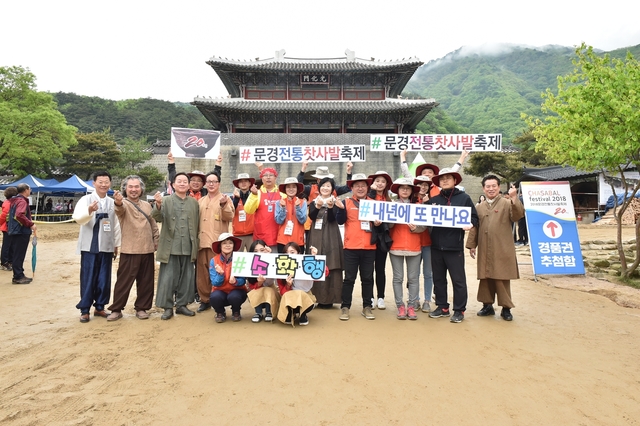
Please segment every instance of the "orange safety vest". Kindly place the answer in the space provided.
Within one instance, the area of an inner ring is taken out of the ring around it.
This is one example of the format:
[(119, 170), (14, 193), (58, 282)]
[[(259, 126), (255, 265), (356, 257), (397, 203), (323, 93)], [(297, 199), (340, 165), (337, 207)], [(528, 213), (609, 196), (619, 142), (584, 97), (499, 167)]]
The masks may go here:
[[(358, 249), (371, 250), (376, 250), (376, 243), (371, 244), (371, 239), (372, 233), (366, 231), (361, 228), (361, 222), (358, 218), (359, 214), (359, 202), (361, 201), (353, 197), (345, 199), (346, 219), (344, 233), (344, 248), (356, 250)], [(372, 231), (373, 223), (369, 221), (369, 226)], [(368, 196), (364, 199), (370, 199)]]
[[(287, 213), (284, 223), (279, 226), (277, 237), (277, 243), (285, 245), (290, 242), (294, 242), (303, 247), (304, 245), (304, 224), (300, 224), (296, 216), (296, 201), (300, 199), (297, 196), (292, 199), (285, 198), (286, 206), (285, 208)], [(289, 222), (292, 222), (293, 226), (291, 235), (285, 235), (285, 230)]]
[(233, 236), (243, 236), (250, 235), (254, 233), (254, 214), (249, 214), (245, 212), (246, 221), (242, 222), (239, 219), (239, 212), (244, 212), (244, 205), (241, 198), (238, 203), (232, 223), (233, 231)]

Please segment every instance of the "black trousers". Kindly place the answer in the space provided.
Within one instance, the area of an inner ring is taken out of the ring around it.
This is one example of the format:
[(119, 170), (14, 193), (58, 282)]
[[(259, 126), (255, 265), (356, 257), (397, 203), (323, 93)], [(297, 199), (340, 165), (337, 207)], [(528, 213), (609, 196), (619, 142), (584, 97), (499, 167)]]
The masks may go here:
[(431, 251), (432, 268), (433, 272), (434, 293), (436, 298), (436, 306), (443, 308), (449, 308), (447, 288), (447, 271), (451, 278), (453, 289), (453, 310), (465, 312), (468, 296), (466, 280), (464, 251), (444, 251), (436, 249), (432, 246)]
[(24, 270), (23, 266), (31, 235), (29, 234), (18, 234), (10, 236), (10, 240), (12, 257), (11, 261), (13, 268), (13, 279), (20, 279), (25, 277)]
[(376, 252), (375, 261), (375, 282), (377, 293), (377, 298), (385, 298), (386, 276), (386, 264), (388, 253), (377, 247), (375, 251)]
[(344, 254), (345, 276), (343, 281), (342, 294), (342, 300), (341, 307), (350, 308), (352, 303), (352, 296), (355, 280), (359, 270), (362, 289), (363, 307), (371, 307), (373, 295), (373, 276), (375, 256), (375, 250), (358, 250), (344, 249)]

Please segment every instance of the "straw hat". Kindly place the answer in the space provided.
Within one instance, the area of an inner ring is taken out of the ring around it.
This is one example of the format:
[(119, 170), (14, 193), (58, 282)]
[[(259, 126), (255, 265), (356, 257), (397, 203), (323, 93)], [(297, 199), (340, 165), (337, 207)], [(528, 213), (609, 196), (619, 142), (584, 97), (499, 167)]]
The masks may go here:
[(372, 182), (372, 180), (368, 178), (365, 174), (361, 173), (358, 173), (353, 175), (351, 180), (347, 180), (346, 184), (349, 188), (353, 188), (352, 187), (355, 182), (362, 181), (366, 182), (368, 186), (371, 186)]
[(240, 249), (242, 242), (239, 238), (235, 237), (230, 233), (223, 233), (218, 237), (218, 241), (212, 243), (212, 250), (216, 253), (221, 253), (220, 246), (222, 242), (229, 239), (233, 241), (234, 245), (233, 251), (237, 251)]
[(316, 173), (311, 175), (311, 176), (318, 179), (329, 178), (334, 178), (334, 175), (330, 173), (328, 167), (324, 166), (321, 166), (316, 168)]
[(433, 183), (437, 186), (441, 186), (439, 181), (441, 177), (445, 175), (451, 175), (454, 177), (456, 186), (460, 184), (462, 180), (462, 178), (460, 174), (456, 172), (452, 171), (453, 170), (449, 168), (445, 168), (440, 171), (438, 175), (434, 176), (432, 179)]
[(187, 173), (187, 175), (189, 178), (190, 179), (195, 176), (200, 176), (204, 182), (206, 178), (206, 176), (204, 172), (198, 170), (194, 170), (193, 172)]
[(369, 180), (370, 178), (372, 182), (373, 183), (377, 177), (383, 177), (385, 178), (387, 183), (386, 184), (385, 191), (389, 190), (393, 182), (393, 180), (389, 174), (385, 171), (377, 171), (377, 172), (373, 174), (368, 176)]
[(414, 179), (413, 184), (415, 185), (419, 185), (423, 183), (432, 183), (432, 181), (430, 177), (421, 175), (419, 175)]
[(418, 176), (422, 175), (422, 171), (425, 169), (429, 169), (433, 170), (435, 176), (439, 174), (439, 168), (435, 165), (427, 163), (419, 165), (416, 169), (416, 176)]
[(298, 181), (296, 177), (289, 177), (285, 179), (284, 183), (280, 184), (278, 187), (280, 192), (285, 193), (286, 191), (286, 186), (289, 184), (296, 184), (297, 186), (297, 194), (301, 193), (304, 189), (304, 185)]
[(245, 173), (240, 173), (238, 176), (238, 178), (232, 181), (234, 186), (237, 187), (238, 187), (238, 182), (241, 180), (248, 180), (252, 186), (253, 185), (255, 184), (255, 179), (251, 177), (250, 176), (249, 174)]
[(419, 186), (414, 185), (412, 180), (408, 178), (400, 178), (395, 180), (391, 186), (391, 192), (398, 194), (398, 189), (399, 191), (400, 186), (408, 186), (412, 188), (412, 192), (415, 193), (419, 192), (420, 189)]

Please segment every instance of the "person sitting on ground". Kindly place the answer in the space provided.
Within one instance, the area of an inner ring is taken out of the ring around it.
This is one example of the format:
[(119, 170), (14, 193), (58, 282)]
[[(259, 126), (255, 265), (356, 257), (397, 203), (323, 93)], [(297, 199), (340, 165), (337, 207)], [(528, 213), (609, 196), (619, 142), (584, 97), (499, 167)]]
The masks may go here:
[[(257, 277), (251, 277), (247, 278), (248, 298), (251, 305), (255, 310), (255, 314), (252, 318), (252, 322), (259, 323), (264, 318), (265, 322), (273, 322), (273, 312), (278, 310), (280, 298), (280, 293), (275, 287), (275, 279), (269, 278), (260, 275)], [(267, 246), (265, 242), (261, 240), (256, 240), (250, 245), (249, 252), (262, 253), (271, 253), (271, 249)]]
[[(305, 326), (309, 324), (307, 315), (313, 308), (316, 301), (311, 291), (313, 284), (313, 280), (297, 279), (290, 275), (285, 279), (278, 279), (278, 286), (282, 297), (278, 313), (278, 319), (285, 324), (294, 326), (295, 320), (298, 319), (301, 326)], [(284, 246), (284, 253), (291, 254), (304, 254), (301, 248), (296, 242), (290, 242)], [(311, 254), (316, 255), (318, 250), (313, 250)]]
[(228, 233), (222, 233), (219, 237), (217, 241), (212, 244), (212, 249), (215, 254), (211, 260), (209, 269), (212, 286), (210, 297), (210, 304), (216, 313), (215, 320), (218, 324), (226, 321), (226, 312), (225, 307), (231, 304), (232, 312), (232, 321), (236, 322), (241, 320), (241, 306), (247, 298), (247, 290), (245, 286), (246, 279), (242, 277), (235, 277), (232, 273), (232, 259), (233, 252), (238, 250), (241, 244), (241, 240)]

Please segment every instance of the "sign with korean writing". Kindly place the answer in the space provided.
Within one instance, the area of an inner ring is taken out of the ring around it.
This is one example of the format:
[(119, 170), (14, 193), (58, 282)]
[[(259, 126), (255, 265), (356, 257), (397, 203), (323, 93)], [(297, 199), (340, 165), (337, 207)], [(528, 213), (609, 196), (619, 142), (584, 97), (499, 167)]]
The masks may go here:
[(240, 147), (239, 151), (240, 161), (241, 164), (249, 164), (257, 162), (280, 163), (303, 162), (301, 161), (316, 162), (364, 162), (366, 149), (365, 145), (339, 145), (329, 146), (316, 145), (312, 146), (282, 146), (260, 147)]
[(300, 84), (329, 84), (330, 80), (330, 74), (320, 74), (315, 73), (311, 74), (300, 74)]
[(265, 253), (239, 252), (233, 252), (232, 275), (240, 277), (257, 277), (262, 274), (265, 278), (286, 279), (290, 274), (295, 279), (325, 281), (325, 276), (326, 256), (322, 255), (316, 255)]
[(188, 158), (217, 159), (220, 152), (220, 132), (212, 130), (193, 129), (185, 128), (177, 128), (171, 127), (171, 151), (174, 157), (179, 158)]
[(399, 224), (413, 224), (419, 226), (427, 226), (446, 227), (463, 228), (471, 225), (471, 208), (459, 206), (446, 206), (406, 203), (377, 201), (371, 200), (361, 200), (359, 210), (359, 220), (364, 221), (374, 221), (378, 220), (383, 222)]
[(486, 152), (493, 151), (501, 151), (502, 147), (502, 134), (391, 134), (387, 135), (370, 135), (370, 151), (402, 151), (406, 149), (410, 151), (458, 152), (463, 150), (470, 151), (482, 151)]
[(521, 186), (533, 265), (533, 271), (535, 275), (552, 274), (584, 274), (585, 272), (569, 182), (522, 182)]

